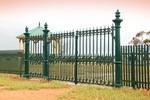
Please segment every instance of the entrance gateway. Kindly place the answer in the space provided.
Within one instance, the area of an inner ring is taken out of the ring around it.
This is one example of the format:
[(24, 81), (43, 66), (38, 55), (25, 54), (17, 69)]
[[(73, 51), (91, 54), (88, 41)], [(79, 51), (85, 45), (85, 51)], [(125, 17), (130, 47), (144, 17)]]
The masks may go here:
[(120, 87), (121, 85), (122, 87), (122, 78), (121, 62), (120, 39), (120, 24), (122, 21), (122, 19), (120, 19), (120, 13), (118, 9), (116, 12), (115, 18), (116, 17), (113, 21), (115, 24), (115, 26), (101, 28), (85, 29), (82, 30), (62, 32), (53, 34), (48, 30), (48, 26), (46, 22), (42, 31), (43, 33), (42, 35), (37, 33), (37, 35), (31, 34), (27, 27), (25, 29), (25, 34), (24, 32), (25, 38), (24, 37), (25, 44), (25, 72), (24, 76), (28, 78), (29, 77), (44, 77), (51, 80), (61, 80), (74, 82), (76, 85), (79, 81), (81, 83), (85, 83), (100, 84)]

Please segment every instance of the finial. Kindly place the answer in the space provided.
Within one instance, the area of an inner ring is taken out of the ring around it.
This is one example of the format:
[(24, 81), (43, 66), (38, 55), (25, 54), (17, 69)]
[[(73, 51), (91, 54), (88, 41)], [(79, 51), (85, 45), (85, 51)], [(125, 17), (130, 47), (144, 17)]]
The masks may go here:
[(48, 26), (48, 24), (46, 22), (44, 25), (45, 30), (47, 30)]
[(120, 17), (120, 13), (118, 9), (117, 10), (116, 12), (115, 15), (116, 13), (115, 17), (118, 18)]
[(39, 28), (40, 26), (40, 21), (39, 23)]
[(25, 32), (28, 33), (28, 27), (26, 25)]
[[(117, 10), (115, 13), (115, 17), (117, 17), (113, 20), (112, 20), (114, 23), (120, 25), (119, 24), (124, 20), (120, 19), (120, 13), (118, 9)], [(115, 24), (115, 26), (116, 26), (116, 25)], [(119, 27), (120, 27), (121, 26), (119, 26)]]

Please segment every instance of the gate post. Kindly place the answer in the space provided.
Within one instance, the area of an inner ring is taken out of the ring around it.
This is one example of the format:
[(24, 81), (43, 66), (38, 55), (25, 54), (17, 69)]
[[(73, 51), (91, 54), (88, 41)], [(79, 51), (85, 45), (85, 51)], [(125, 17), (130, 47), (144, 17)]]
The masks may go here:
[(49, 74), (49, 69), (48, 56), (49, 55), (48, 52), (48, 34), (49, 30), (48, 29), (47, 30), (48, 26), (46, 22), (44, 25), (45, 30), (44, 28), (43, 33), (44, 31), (43, 36), (43, 56), (44, 60), (43, 65), (43, 73), (44, 77), (48, 78)]
[(24, 77), (29, 78), (29, 44), (30, 40), (29, 37), (30, 39), (30, 34), (28, 32), (28, 28), (26, 26), (25, 30), (25, 34), (24, 32), (25, 38), (25, 61), (24, 59), (25, 65), (25, 73)]
[(115, 72), (116, 70), (115, 75), (115, 83), (116, 81), (115, 86), (118, 87), (122, 86), (122, 75), (121, 60), (121, 53), (120, 46), (121, 48), (120, 43), (120, 27), (121, 29), (120, 23), (124, 20), (120, 19), (120, 13), (118, 9), (115, 14), (116, 14), (115, 17), (116, 17), (113, 21), (115, 24), (115, 68), (116, 68)]

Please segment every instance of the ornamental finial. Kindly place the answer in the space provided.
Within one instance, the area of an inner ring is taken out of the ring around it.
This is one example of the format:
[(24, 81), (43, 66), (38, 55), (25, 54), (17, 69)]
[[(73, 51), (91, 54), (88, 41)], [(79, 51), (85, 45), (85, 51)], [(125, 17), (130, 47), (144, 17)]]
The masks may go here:
[(120, 17), (120, 13), (118, 9), (117, 10), (116, 12), (115, 15), (116, 13), (115, 17), (118, 18)]
[(44, 25), (45, 30), (47, 30), (48, 26), (48, 24), (46, 22)]
[(28, 33), (28, 27), (26, 25), (25, 32)]

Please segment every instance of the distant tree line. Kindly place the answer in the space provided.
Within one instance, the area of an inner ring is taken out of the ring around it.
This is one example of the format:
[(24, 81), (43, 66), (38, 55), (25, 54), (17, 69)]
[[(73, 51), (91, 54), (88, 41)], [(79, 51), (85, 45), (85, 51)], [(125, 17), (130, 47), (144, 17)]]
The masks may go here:
[(138, 45), (145, 45), (143, 44), (148, 45), (150, 44), (150, 31), (147, 32), (141, 31), (139, 32), (134, 36), (136, 37), (133, 37), (131, 41), (130, 40), (129, 44)]

